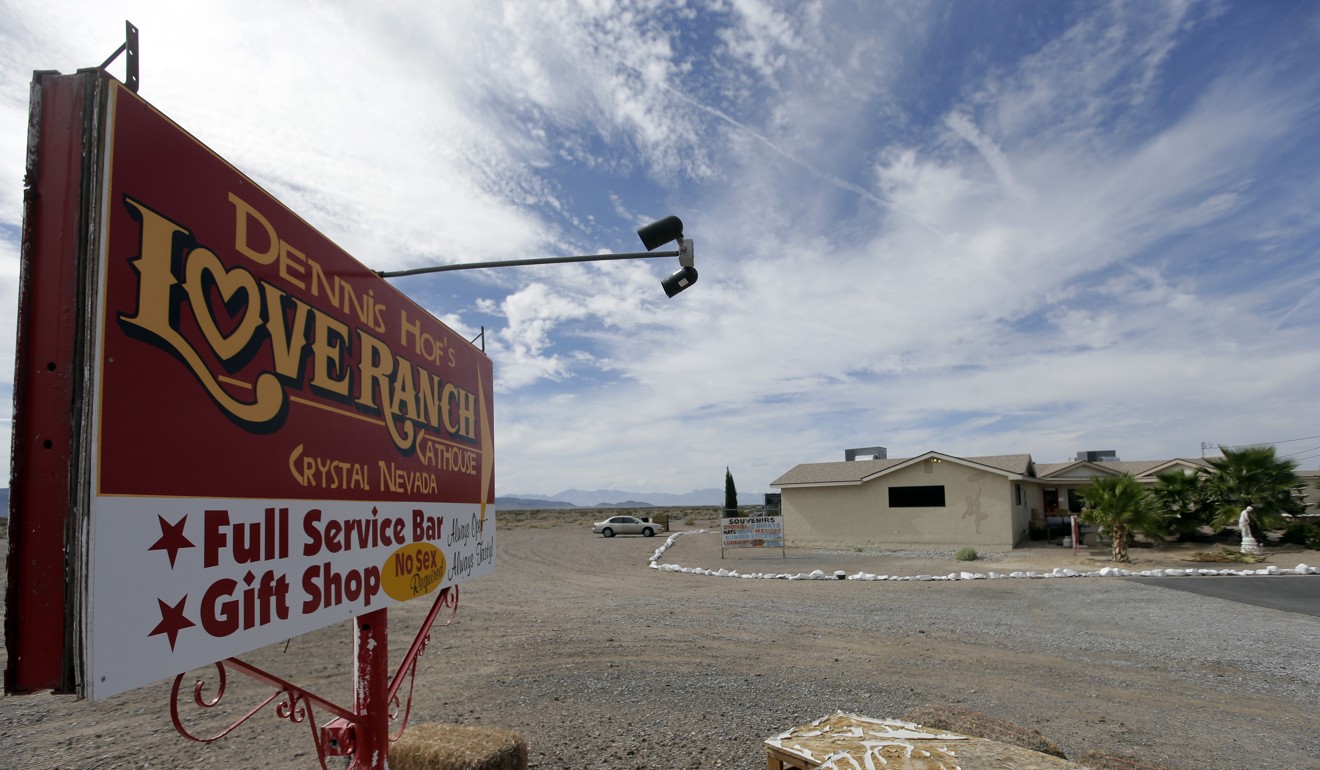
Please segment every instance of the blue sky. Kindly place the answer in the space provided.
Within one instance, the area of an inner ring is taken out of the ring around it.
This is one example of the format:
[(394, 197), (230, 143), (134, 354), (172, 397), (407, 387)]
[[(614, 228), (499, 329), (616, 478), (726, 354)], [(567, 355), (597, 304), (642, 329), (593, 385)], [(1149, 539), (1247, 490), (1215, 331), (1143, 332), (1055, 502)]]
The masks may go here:
[(372, 268), (637, 250), (636, 226), (675, 213), (696, 245), (697, 285), (669, 301), (657, 285), (675, 259), (492, 270), (395, 280), (397, 287), (471, 337), (483, 327), (496, 373), (497, 490), (504, 494), (602, 488), (678, 492), (721, 485), (728, 465), (743, 492), (756, 492), (797, 463), (842, 459), (844, 447), (887, 445), (892, 458), (936, 450), (958, 455), (1029, 453), (1039, 462), (1060, 462), (1085, 449), (1114, 449), (1125, 460), (1200, 456), (1203, 442), (1235, 446), (1275, 441), (1305, 469), (1320, 466), (1320, 259), (1320, 6), (1287, 2), (637, 2), (141, 3), (0, 0), (0, 391), (4, 431), (9, 432), (27, 96), (32, 70), (96, 66), (122, 42), (124, 18), (141, 28), (142, 95)]

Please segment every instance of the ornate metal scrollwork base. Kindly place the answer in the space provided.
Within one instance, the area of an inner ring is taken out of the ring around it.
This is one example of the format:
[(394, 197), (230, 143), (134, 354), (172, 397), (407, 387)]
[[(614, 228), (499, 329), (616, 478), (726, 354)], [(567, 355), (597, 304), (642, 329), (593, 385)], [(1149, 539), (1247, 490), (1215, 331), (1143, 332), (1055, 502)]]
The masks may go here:
[[(308, 723), (321, 769), (327, 770), (326, 756), (349, 756), (353, 751), (354, 726), (365, 716), (339, 706), (281, 678), (236, 658), (229, 658), (213, 664), (216, 671), (215, 694), (207, 697), (208, 680), (198, 679), (193, 683), (191, 696), (192, 706), (203, 711), (218, 706), (225, 697), (230, 668), (277, 689), (227, 726), (210, 736), (196, 735), (184, 725), (180, 710), (182, 702), (180, 695), (186, 674), (176, 677), (171, 691), (170, 712), (175, 729), (181, 736), (196, 742), (211, 743), (228, 735), (271, 703), (275, 703), (275, 715), (296, 724)], [(395, 741), (403, 734), (410, 716), (418, 656), (424, 653), (430, 642), (430, 632), (440, 612), (448, 607), (450, 615), (441, 625), (446, 626), (452, 623), (458, 611), (458, 588), (452, 586), (441, 590), (397, 670), (390, 679), (387, 695), (389, 724), (398, 724), (397, 730), (388, 740)], [(316, 727), (315, 709), (335, 717), (321, 728)], [(409, 690), (400, 715), (401, 703), (399, 692), (406, 676)], [(385, 676), (389, 671), (359, 672), (357, 677)]]
[[(440, 611), (447, 608), (451, 611), (448, 617), (440, 626), (448, 626), (453, 622), (458, 610), (459, 593), (456, 585), (442, 590), (420, 628), (412, 644), (391, 681), (387, 696), (390, 707), (389, 722), (399, 724), (397, 732), (390, 736), (390, 742), (397, 741), (406, 728), (411, 709), (415, 680), (417, 659), (424, 653), (430, 642), (430, 632)], [(404, 676), (408, 677), (408, 692), (406, 706), (401, 720), (398, 719), (399, 703), (399, 692)]]

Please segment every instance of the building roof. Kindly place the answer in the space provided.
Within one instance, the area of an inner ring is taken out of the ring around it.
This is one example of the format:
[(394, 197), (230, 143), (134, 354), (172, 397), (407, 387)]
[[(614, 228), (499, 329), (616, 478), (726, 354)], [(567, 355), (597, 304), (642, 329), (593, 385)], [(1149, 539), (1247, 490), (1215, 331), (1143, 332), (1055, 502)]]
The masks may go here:
[(1209, 463), (1201, 458), (1176, 458), (1171, 460), (1109, 461), (1094, 462), (1084, 461), (1073, 461), (1062, 463), (1040, 463), (1036, 465), (1036, 476), (1042, 479), (1061, 479), (1077, 478), (1088, 479), (1097, 475), (1118, 475), (1127, 473), (1135, 477), (1151, 477), (1168, 470), (1195, 467), (1210, 468)]
[(1035, 475), (1030, 454), (985, 456), (963, 458), (932, 451), (912, 458), (900, 458), (799, 464), (771, 483), (771, 487), (859, 484), (915, 462), (931, 458), (937, 458), (969, 465), (981, 465), (992, 471), (1006, 475), (1029, 476)]
[(772, 482), (771, 487), (849, 485), (860, 484), (916, 462), (931, 458), (937, 458), (971, 466), (982, 466), (991, 471), (1005, 475), (1046, 481), (1069, 482), (1086, 482), (1098, 475), (1116, 475), (1127, 473), (1138, 478), (1151, 478), (1167, 470), (1210, 467), (1208, 462), (1201, 458), (1134, 461), (1080, 461), (1035, 464), (1029, 454), (981, 456), (963, 458), (932, 451), (915, 457), (799, 464)]
[(799, 464), (771, 483), (770, 486), (802, 484), (859, 483), (864, 479), (903, 463), (905, 459), (875, 459), (851, 461)]

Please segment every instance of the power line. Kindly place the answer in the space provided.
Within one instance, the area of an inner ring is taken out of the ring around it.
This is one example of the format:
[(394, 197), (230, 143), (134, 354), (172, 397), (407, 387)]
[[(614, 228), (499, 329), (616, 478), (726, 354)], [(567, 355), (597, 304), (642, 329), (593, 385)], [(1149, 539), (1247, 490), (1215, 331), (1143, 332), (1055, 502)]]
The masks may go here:
[(1314, 457), (1320, 456), (1320, 449), (1319, 449), (1312, 452), (1312, 454), (1305, 455), (1301, 457), (1294, 458), (1295, 461), (1300, 462), (1304, 460), (1310, 459)]
[(1269, 445), (1275, 445), (1285, 443), (1290, 443), (1309, 440), (1320, 439), (1320, 436), (1309, 436), (1300, 438), (1277, 441), (1262, 442), (1258, 442), (1242, 445), (1237, 445), (1227, 447), (1233, 449)]

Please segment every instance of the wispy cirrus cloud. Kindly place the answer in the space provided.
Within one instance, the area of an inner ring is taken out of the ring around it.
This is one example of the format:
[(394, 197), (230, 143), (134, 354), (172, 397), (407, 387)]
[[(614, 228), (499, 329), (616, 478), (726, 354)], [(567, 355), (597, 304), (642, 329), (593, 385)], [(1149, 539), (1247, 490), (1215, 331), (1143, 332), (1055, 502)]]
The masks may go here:
[[(677, 212), (697, 244), (698, 285), (670, 302), (655, 285), (672, 260), (487, 271), (399, 281), (401, 288), (471, 338), (481, 329), (497, 370), (501, 492), (613, 487), (672, 489), (730, 465), (752, 491), (797, 462), (836, 458), (842, 446), (884, 443), (896, 454), (934, 449), (975, 455), (1027, 451), (1049, 461), (1098, 444), (1132, 457), (1192, 454), (1204, 440), (1235, 444), (1289, 437), (1320, 366), (1306, 351), (1320, 321), (1314, 255), (1320, 123), (1319, 13), (1225, 2), (1037, 3), (1009, 18), (993, 9), (953, 4), (587, 2), (551, 1), (352, 6), (269, 3), (261, 26), (217, 3), (141, 5), (145, 95), (372, 267), (636, 250), (635, 226)], [(12, 151), (0, 154), (0, 173), (16, 180), (30, 68), (92, 63), (114, 48), (123, 21), (96, 4), (10, 4), (16, 22), (0, 33), (0, 128)], [(0, 185), (0, 224), (18, 225), (17, 185)], [(0, 309), (12, 310), (14, 292), (0, 276)], [(14, 265), (17, 244), (4, 240), (3, 264)]]

